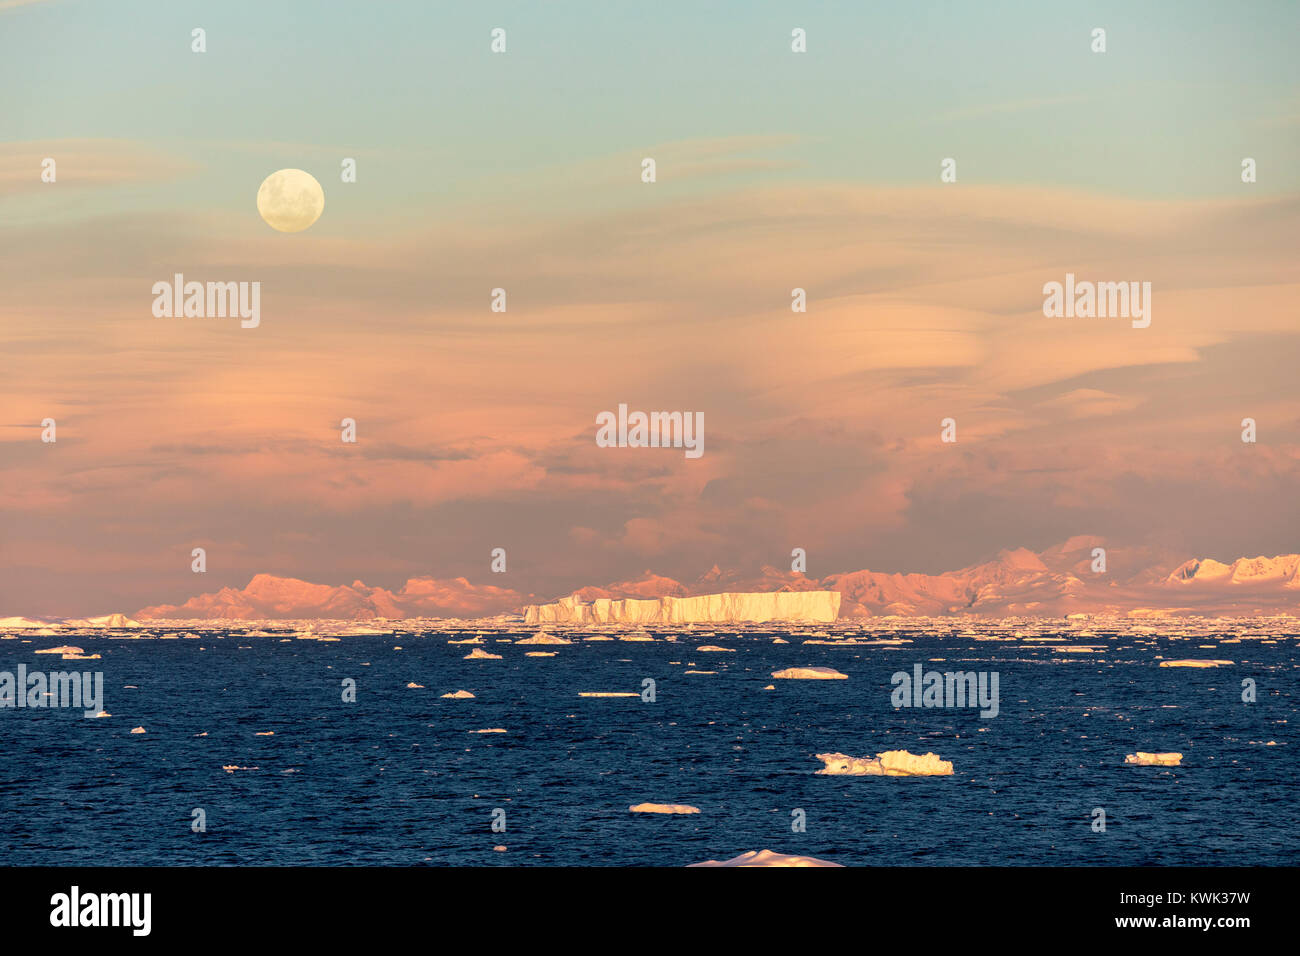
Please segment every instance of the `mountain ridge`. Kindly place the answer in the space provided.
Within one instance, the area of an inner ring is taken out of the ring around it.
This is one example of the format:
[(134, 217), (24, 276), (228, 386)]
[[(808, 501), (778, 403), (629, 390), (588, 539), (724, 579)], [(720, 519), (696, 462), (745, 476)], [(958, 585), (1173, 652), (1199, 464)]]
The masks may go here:
[(605, 600), (646, 600), (791, 591), (835, 591), (842, 597), (838, 617), (981, 615), (986, 616), (1062, 616), (1073, 613), (1217, 613), (1300, 612), (1300, 553), (1238, 558), (1227, 564), (1210, 558), (1191, 558), (1173, 567), (1142, 564), (1143, 554), (1113, 553), (1119, 572), (1093, 572), (1094, 549), (1104, 546), (1101, 538), (1080, 536), (1038, 553), (1025, 548), (1005, 549), (987, 561), (939, 574), (863, 570), (833, 573), (821, 578), (765, 566), (751, 576), (715, 565), (690, 584), (646, 570), (640, 577), (601, 586), (586, 585), (554, 601), (544, 602), (508, 588), (473, 584), (466, 578), (412, 577), (396, 590), (368, 586), (358, 579), (347, 585), (318, 584), (259, 572), (242, 589), (230, 587), (192, 597), (181, 604), (148, 606), (131, 615), (138, 620), (177, 619), (401, 619), (411, 617), (483, 617), (503, 613), (523, 613), (564, 602), (588, 604)]

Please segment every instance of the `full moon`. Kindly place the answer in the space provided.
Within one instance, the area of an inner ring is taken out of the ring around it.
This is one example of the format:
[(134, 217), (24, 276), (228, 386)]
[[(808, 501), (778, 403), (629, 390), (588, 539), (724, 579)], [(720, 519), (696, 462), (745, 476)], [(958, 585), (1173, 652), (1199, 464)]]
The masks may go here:
[(273, 228), (282, 232), (297, 232), (307, 229), (320, 217), (324, 207), (324, 194), (321, 185), (311, 174), (299, 169), (288, 168), (279, 170), (266, 177), (259, 188), (257, 196), (257, 209), (262, 218)]

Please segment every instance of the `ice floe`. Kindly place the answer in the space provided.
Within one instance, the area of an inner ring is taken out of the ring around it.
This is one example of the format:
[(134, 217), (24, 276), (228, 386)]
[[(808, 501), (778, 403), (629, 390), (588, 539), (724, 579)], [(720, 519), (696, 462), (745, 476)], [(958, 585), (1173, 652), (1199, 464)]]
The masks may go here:
[(1129, 765), (1152, 766), (1179, 766), (1183, 755), (1177, 752), (1154, 753), (1139, 751), (1133, 754), (1126, 755), (1124, 763)]
[(812, 680), (847, 679), (847, 675), (828, 667), (792, 667), (772, 672), (771, 677), (779, 679), (803, 679)]
[(543, 631), (539, 631), (530, 637), (519, 640), (516, 643), (520, 645), (568, 645), (573, 642), (563, 637)]
[(646, 802), (630, 806), (628, 812), (637, 813), (676, 814), (696, 814), (701, 811), (693, 806), (681, 804), (663, 804)]
[(1176, 667), (1209, 668), (1231, 665), (1235, 662), (1228, 660), (1196, 659), (1178, 659), (1174, 660), (1165, 660), (1160, 662), (1159, 667)]
[(935, 752), (916, 756), (905, 750), (879, 752), (875, 758), (863, 757), (853, 757), (840, 753), (822, 753), (814, 755), (825, 765), (815, 773), (822, 775), (855, 775), (916, 776), (953, 775), (953, 763), (943, 760)]
[(809, 856), (783, 854), (766, 849), (758, 851), (749, 851), (727, 860), (710, 860), (688, 865), (692, 867), (840, 867), (844, 865)]

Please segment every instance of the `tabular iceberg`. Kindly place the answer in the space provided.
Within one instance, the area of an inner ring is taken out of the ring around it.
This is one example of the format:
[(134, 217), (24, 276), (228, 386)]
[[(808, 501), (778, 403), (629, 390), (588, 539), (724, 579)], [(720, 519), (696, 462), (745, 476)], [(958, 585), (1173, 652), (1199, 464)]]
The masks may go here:
[(579, 624), (638, 623), (657, 624), (791, 621), (825, 623), (833, 622), (838, 617), (841, 595), (835, 591), (782, 591), (778, 592), (734, 592), (686, 597), (665, 596), (647, 599), (599, 599), (584, 602), (575, 595), (547, 604), (526, 606), (525, 615), (526, 624), (563, 623)]

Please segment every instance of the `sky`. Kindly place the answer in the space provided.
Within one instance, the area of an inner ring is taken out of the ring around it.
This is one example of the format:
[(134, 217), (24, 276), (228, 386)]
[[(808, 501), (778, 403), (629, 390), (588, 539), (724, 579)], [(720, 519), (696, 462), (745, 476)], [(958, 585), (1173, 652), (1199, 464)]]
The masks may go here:
[[(652, 571), (686, 581), (715, 566), (751, 572), (806, 549), (810, 575), (857, 569), (940, 573), (1018, 546), (1040, 551), (1080, 533), (1177, 561), (1298, 551), (1300, 204), (1300, 7), (1293, 3), (683, 3), (145, 2), (0, 0), (0, 615), (80, 615), (124, 611), (245, 584), (256, 573), (394, 587), (418, 576), (499, 586), (543, 598)], [(153, 316), (151, 285), (178, 272), (193, 280), (261, 282), (262, 323)], [(705, 450), (597, 448), (595, 416), (618, 408), (703, 412)], [(1152, 283), (1152, 321), (1043, 316), (1043, 284), (1065, 278)], [(306, 169), (324, 186), (325, 214), (305, 232), (275, 233), (254, 206), (260, 181), (281, 167)], [(192, 548), (207, 549), (207, 573), (190, 571)], [(507, 549), (507, 574), (489, 571), (495, 547)], [(507, 312), (490, 311), (491, 289), (507, 289)], [(342, 418), (357, 420), (357, 443), (340, 441)], [(807, 313), (790, 311), (793, 288), (807, 289)], [(1242, 418), (1257, 420), (1258, 441), (1241, 442)], [(507, 53), (490, 52), (494, 27), (506, 29)], [(791, 52), (793, 28), (807, 30), (807, 53)], [(957, 442), (940, 441), (940, 421), (955, 418)], [(657, 182), (641, 182), (642, 158), (656, 160)], [(1242, 183), (1242, 158), (1256, 160), (1257, 182)], [(43, 158), (57, 160), (57, 181), (41, 182)], [(44, 418), (57, 420), (57, 442), (41, 442)], [(946, 157), (956, 159), (957, 182), (939, 181)], [(206, 53), (191, 52), (193, 28), (206, 30)], [(356, 160), (357, 182), (341, 182), (343, 159)], [(1106, 52), (1091, 50), (1095, 27), (1106, 29)]]

